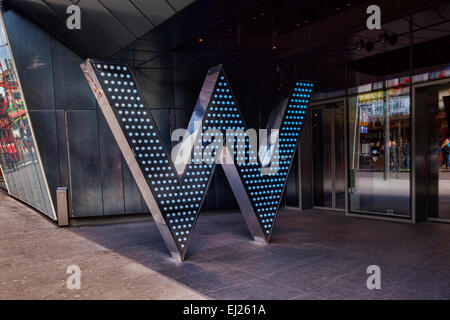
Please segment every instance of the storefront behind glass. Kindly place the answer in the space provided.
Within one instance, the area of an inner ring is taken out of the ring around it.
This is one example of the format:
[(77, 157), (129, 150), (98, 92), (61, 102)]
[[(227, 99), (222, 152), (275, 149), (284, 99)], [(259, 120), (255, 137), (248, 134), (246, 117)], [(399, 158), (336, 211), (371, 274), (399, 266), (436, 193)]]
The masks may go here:
[[(379, 32), (368, 30), (353, 34), (346, 39), (345, 49), (333, 56), (315, 57), (315, 67), (326, 65), (327, 77), (315, 74), (318, 89), (313, 98), (310, 128), (299, 147), (298, 168), (293, 170), (297, 176), (298, 201), (288, 194), (286, 201), (287, 207), (312, 208), (343, 210), (350, 215), (359, 215), (405, 221), (419, 221), (429, 219), (448, 221), (450, 209), (450, 159), (447, 151), (449, 146), (450, 100), (450, 62), (448, 56), (440, 53), (448, 47), (449, 31), (438, 23), (428, 28), (418, 29), (419, 22), (412, 22), (423, 13), (419, 13), (413, 16), (388, 23)], [(340, 105), (343, 111), (345, 138), (338, 135)], [(424, 30), (435, 30), (432, 40), (423, 38)], [(340, 170), (341, 156), (339, 150), (344, 145), (344, 168)], [(344, 175), (345, 188), (341, 187), (339, 177)], [(383, 35), (391, 40), (381, 41)], [(334, 77), (337, 81), (325, 83)], [(311, 145), (305, 142), (310, 137)], [(315, 48), (315, 52), (321, 52), (320, 48)], [(391, 31), (401, 29), (402, 33)], [(362, 45), (354, 45), (361, 41)]]

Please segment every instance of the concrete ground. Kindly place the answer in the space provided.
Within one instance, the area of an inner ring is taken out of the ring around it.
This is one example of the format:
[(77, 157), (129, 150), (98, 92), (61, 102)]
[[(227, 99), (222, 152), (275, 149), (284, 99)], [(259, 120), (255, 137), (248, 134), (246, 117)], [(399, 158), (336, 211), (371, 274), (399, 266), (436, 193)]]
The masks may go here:
[[(0, 299), (196, 299), (206, 299), (202, 295), (122, 254), (105, 247), (101, 243), (93, 241), (69, 229), (58, 228), (46, 218), (32, 209), (9, 197), (0, 190)], [(78, 265), (81, 270), (81, 290), (69, 290), (66, 285), (66, 280), (70, 275), (66, 271), (69, 265)]]
[[(275, 226), (272, 243), (266, 246), (252, 243), (241, 215), (237, 212), (219, 213), (204, 213), (200, 216), (185, 263), (179, 263), (170, 259), (154, 223), (150, 221), (59, 229), (35, 212), (3, 194), (0, 195), (0, 298), (18, 298), (141, 299), (199, 299), (206, 297), (213, 299), (450, 299), (450, 225), (428, 222), (415, 225), (346, 217), (341, 213), (313, 210), (300, 213), (294, 210), (282, 210)], [(67, 265), (77, 264), (82, 270), (81, 290), (68, 290), (65, 285)], [(381, 290), (368, 290), (366, 283), (368, 275), (366, 271), (369, 264), (381, 267)]]

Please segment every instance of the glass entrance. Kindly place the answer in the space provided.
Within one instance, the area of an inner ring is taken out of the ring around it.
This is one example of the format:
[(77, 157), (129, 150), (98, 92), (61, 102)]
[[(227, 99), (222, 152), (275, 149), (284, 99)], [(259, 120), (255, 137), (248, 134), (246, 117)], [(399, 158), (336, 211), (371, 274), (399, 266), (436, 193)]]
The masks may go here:
[(332, 103), (317, 106), (312, 109), (312, 144), (313, 176), (313, 206), (316, 207), (341, 210), (345, 210), (345, 156), (344, 123), (344, 101)]
[(416, 93), (416, 108), (423, 111), (426, 116), (426, 134), (427, 138), (426, 143), (428, 144), (426, 149), (427, 167), (426, 174), (427, 172), (427, 205), (428, 219), (433, 220), (442, 220), (450, 222), (450, 143), (450, 130), (449, 126), (450, 122), (450, 83), (417, 88)]
[(349, 123), (350, 165), (349, 184), (350, 212), (355, 213), (392, 216), (410, 218), (410, 175), (411, 171), (410, 106), (409, 87), (398, 86), (361, 94), (349, 98)]

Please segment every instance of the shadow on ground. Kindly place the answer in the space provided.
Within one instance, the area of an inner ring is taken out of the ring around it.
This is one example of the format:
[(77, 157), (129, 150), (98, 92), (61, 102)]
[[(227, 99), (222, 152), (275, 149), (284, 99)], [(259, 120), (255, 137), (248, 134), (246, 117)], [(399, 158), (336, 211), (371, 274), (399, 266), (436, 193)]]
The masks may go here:
[[(177, 262), (171, 259), (154, 222), (145, 222), (72, 228), (70, 231), (86, 238), (116, 253), (127, 257), (213, 299), (450, 299), (450, 225), (434, 223), (405, 224), (346, 217), (340, 213), (313, 210), (300, 212), (292, 210), (282, 210), (275, 226), (271, 245), (260, 245), (252, 242), (240, 212), (202, 214), (199, 218), (185, 262)], [(381, 290), (368, 290), (366, 283), (368, 276), (366, 270), (369, 265), (378, 265), (381, 269)]]

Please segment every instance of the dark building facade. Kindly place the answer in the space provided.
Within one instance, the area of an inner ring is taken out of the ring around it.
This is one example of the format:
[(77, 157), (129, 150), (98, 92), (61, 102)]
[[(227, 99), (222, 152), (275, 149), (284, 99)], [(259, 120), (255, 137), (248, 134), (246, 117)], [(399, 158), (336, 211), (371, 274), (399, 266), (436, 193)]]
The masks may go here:
[[(450, 175), (445, 145), (449, 137), (450, 91), (450, 20), (450, 3), (446, 1), (375, 1), (286, 3), (282, 1), (81, 1), (18, 1), (3, 2), (2, 62), (3, 82), (2, 169), (9, 193), (56, 219), (56, 188), (62, 186), (68, 187), (69, 215), (73, 218), (149, 213), (148, 209), (87, 82), (79, 66), (85, 58), (97, 58), (128, 64), (140, 86), (167, 149), (172, 149), (171, 132), (187, 126), (207, 71), (212, 65), (223, 64), (249, 127), (264, 128), (270, 111), (287, 93), (288, 87), (298, 78), (315, 80), (317, 88), (286, 188), (283, 205), (299, 209), (326, 208), (360, 216), (410, 222), (427, 220), (450, 221)], [(204, 209), (231, 209), (237, 205), (223, 171), (218, 168), (209, 187)], [(377, 3), (382, 10), (382, 30), (368, 30), (366, 7)], [(71, 4), (79, 5), (82, 15), (81, 30), (68, 30), (65, 24), (68, 15), (65, 8)]]

